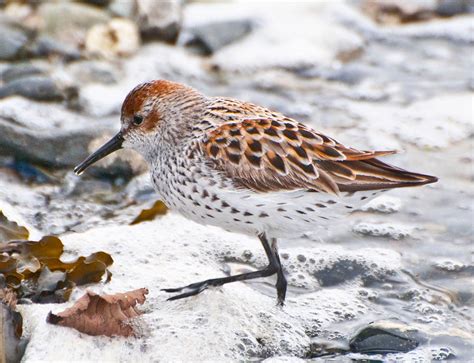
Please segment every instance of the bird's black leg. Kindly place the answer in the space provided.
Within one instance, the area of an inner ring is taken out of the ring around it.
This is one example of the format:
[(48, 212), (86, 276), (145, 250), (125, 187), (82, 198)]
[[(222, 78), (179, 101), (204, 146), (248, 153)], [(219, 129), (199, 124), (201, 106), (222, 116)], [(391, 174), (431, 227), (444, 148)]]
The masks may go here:
[(277, 280), (276, 287), (277, 291), (278, 303), (280, 305), (284, 305), (284, 303), (286, 295), (287, 285), (287, 281), (284, 275), (279, 255), (278, 250), (277, 243), (277, 239), (273, 237), (271, 247), (274, 255), (276, 259), (278, 265), (277, 276)]
[(276, 239), (272, 239), (272, 245), (269, 244), (265, 234), (263, 233), (258, 236), (263, 246), (269, 261), (268, 266), (262, 270), (221, 278), (210, 279), (195, 283), (179, 288), (173, 288), (163, 289), (161, 290), (170, 293), (175, 293), (180, 292), (181, 294), (170, 297), (168, 300), (175, 300), (184, 298), (198, 294), (211, 286), (221, 286), (227, 283), (246, 280), (263, 277), (267, 277), (277, 273), (278, 275), (277, 282), (278, 300), (279, 304), (283, 304), (285, 298), (286, 288), (286, 280), (283, 274), (277, 250)]

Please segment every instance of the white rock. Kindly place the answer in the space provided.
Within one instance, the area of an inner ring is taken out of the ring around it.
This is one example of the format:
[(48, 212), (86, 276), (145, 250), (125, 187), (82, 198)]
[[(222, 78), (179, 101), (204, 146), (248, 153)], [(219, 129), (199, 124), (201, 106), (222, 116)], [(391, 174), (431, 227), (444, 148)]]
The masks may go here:
[[(132, 88), (113, 85), (111, 86), (97, 83), (84, 86), (80, 90), (79, 100), (81, 107), (88, 115), (96, 117), (101, 117), (120, 113), (121, 105), (126, 95)], [(101, 97), (97, 97), (97, 95), (101, 95)]]
[(140, 38), (137, 26), (131, 21), (127, 19), (116, 18), (105, 24), (96, 24), (89, 29), (86, 37), (85, 46), (86, 50), (93, 54), (98, 54), (104, 57), (109, 58), (117, 56), (128, 56), (134, 54), (138, 49), (140, 45)]

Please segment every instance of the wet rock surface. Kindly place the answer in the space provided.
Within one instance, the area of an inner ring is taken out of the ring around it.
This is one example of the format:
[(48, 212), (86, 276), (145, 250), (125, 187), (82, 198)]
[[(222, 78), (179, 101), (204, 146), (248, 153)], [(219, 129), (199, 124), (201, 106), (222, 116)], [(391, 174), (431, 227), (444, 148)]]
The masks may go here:
[[(0, 73), (0, 173), (0, 208), (29, 226), (36, 239), (47, 234), (60, 234), (70, 258), (92, 253), (100, 247), (114, 258), (112, 282), (74, 289), (70, 304), (88, 289), (107, 294), (147, 287), (150, 293), (139, 323), (144, 335), (137, 339), (116, 339), (92, 337), (45, 323), (46, 314), (63, 311), (69, 303), (51, 306), (19, 305), (29, 343), (23, 360), (89, 360), (100, 355), (112, 360), (188, 360), (190, 350), (195, 360), (259, 360), (280, 362), (304, 360), (325, 361), (377, 360), (426, 361), (453, 359), (468, 361), (472, 351), (473, 294), (471, 290), (474, 268), (471, 260), (473, 227), (472, 148), (473, 123), (472, 17), (462, 1), (415, 2), (418, 7), (406, 8), (381, 16), (378, 24), (355, 2), (328, 2), (272, 5), (229, 3), (178, 3), (152, 11), (163, 11), (162, 17), (149, 15), (147, 1), (109, 1), (49, 3), (1, 6), (0, 29)], [(405, 151), (385, 159), (391, 164), (440, 177), (440, 182), (428, 187), (387, 191), (324, 233), (280, 242), (281, 257), (289, 284), (287, 305), (282, 309), (275, 306), (274, 278), (230, 284), (184, 301), (168, 302), (162, 288), (181, 286), (204, 279), (263, 268), (267, 263), (257, 239), (197, 225), (171, 212), (155, 221), (130, 225), (141, 211), (152, 207), (156, 200), (143, 159), (127, 151), (105, 160), (79, 178), (70, 169), (118, 129), (121, 101), (135, 84), (158, 77), (186, 83), (210, 95), (224, 95), (262, 104), (304, 122), (346, 144), (362, 149), (393, 149)], [(117, 17), (136, 28), (119, 39), (105, 32)], [(194, 35), (205, 54), (185, 45)], [(49, 81), (45, 94), (33, 85)], [(96, 33), (86, 46), (91, 29)]]
[(412, 330), (408, 327), (401, 325), (380, 322), (378, 323), (373, 323), (359, 331), (350, 341), (349, 345), (351, 352), (355, 353), (370, 354), (393, 353), (408, 352), (418, 347), (422, 340), (427, 340), (416, 336), (416, 330)]
[(92, 54), (97, 54), (105, 57), (126, 56), (132, 55), (138, 50), (140, 43), (138, 28), (135, 23), (127, 19), (114, 19), (106, 24), (97, 24), (90, 28), (87, 34), (85, 46), (86, 50)]
[(19, 97), (8, 97), (0, 102), (0, 148), (3, 153), (13, 154), (20, 158), (26, 159), (46, 165), (57, 166), (72, 166), (79, 162), (89, 154), (88, 144), (93, 138), (98, 136), (105, 130), (110, 130), (113, 126), (112, 120), (106, 121), (87, 118), (69, 111), (60, 106), (41, 103), (34, 103)]

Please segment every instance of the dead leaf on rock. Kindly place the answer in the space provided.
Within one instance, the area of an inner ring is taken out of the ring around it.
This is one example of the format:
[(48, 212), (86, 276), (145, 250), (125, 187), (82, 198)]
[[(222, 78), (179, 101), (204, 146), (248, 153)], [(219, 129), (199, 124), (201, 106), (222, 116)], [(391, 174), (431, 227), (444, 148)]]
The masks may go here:
[(26, 239), (29, 237), (29, 233), (27, 229), (23, 226), (19, 226), (16, 222), (8, 220), (0, 209), (0, 241), (6, 241), (22, 239)]
[(122, 336), (128, 337), (136, 334), (130, 322), (131, 319), (142, 314), (136, 307), (137, 304), (143, 304), (146, 299), (145, 295), (148, 294), (148, 289), (142, 288), (124, 293), (119, 293), (111, 295), (99, 295), (89, 291), (77, 301), (73, 306), (58, 314), (49, 313), (47, 319), (47, 323), (73, 328), (83, 333), (91, 335)]
[(161, 201), (156, 201), (151, 208), (142, 210), (140, 213), (130, 224), (131, 225), (137, 224), (146, 221), (150, 221), (154, 219), (158, 216), (160, 216), (166, 214), (168, 210), (167, 206)]

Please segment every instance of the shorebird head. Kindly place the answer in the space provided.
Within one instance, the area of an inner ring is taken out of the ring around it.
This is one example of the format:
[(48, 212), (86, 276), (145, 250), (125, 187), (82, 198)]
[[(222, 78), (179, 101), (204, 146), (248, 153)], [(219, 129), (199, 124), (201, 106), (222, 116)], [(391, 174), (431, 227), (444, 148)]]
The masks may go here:
[(137, 151), (147, 158), (151, 150), (156, 147), (157, 137), (165, 127), (172, 127), (190, 111), (188, 106), (202, 96), (195, 90), (182, 84), (164, 80), (156, 80), (138, 85), (127, 95), (122, 105), (121, 114), (121, 129), (116, 135), (81, 163), (75, 167), (74, 172), (79, 175), (88, 167), (113, 152), (122, 148), (130, 148)]

